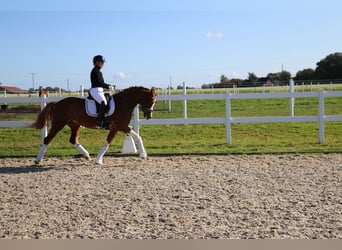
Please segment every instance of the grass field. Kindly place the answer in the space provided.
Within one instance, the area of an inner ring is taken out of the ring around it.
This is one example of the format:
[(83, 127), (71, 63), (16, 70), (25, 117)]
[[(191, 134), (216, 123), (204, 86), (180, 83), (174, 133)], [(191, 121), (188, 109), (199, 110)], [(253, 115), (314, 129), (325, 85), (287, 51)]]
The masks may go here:
[[(195, 125), (143, 126), (140, 132), (147, 150), (151, 154), (193, 154), (216, 153), (220, 154), (225, 153), (229, 154), (234, 153), (275, 153), (279, 152), (308, 153), (312, 152), (316, 153), (323, 152), (342, 152), (342, 123), (326, 123), (325, 145), (318, 144), (318, 134), (317, 125), (313, 123), (279, 124), (275, 124), (245, 124), (233, 125), (232, 129), (233, 145), (226, 145), (225, 128), (223, 125)], [(31, 129), (10, 128), (6, 129), (1, 129), (0, 140), (0, 157), (13, 156), (35, 156), (39, 150), (41, 142), (41, 131)], [(103, 144), (107, 134), (107, 131), (99, 131), (87, 129), (83, 129), (81, 134), (80, 141), (89, 151), (94, 156)], [(76, 150), (67, 142), (70, 134), (69, 129), (66, 128), (54, 139), (49, 148), (46, 155), (71, 155), (78, 154)], [(118, 153), (121, 149), (124, 137), (123, 133), (119, 133), (110, 148), (109, 153)]]
[[(318, 144), (318, 123), (236, 124), (232, 126), (233, 145), (226, 145), (225, 125), (171, 125), (165, 126), (157, 125), (141, 126), (140, 131), (149, 154), (200, 154), (211, 153), (222, 154), (243, 153), (310, 152), (342, 152), (342, 122), (330, 122), (325, 125), (325, 145)], [(39, 150), (41, 142), (41, 131), (25, 128), (8, 128), (0, 130), (0, 157), (13, 156), (35, 156)], [(232, 117), (265, 116), (288, 116), (290, 112), (289, 99), (254, 99), (250, 100), (232, 100)], [(225, 100), (215, 101), (188, 101), (188, 117), (225, 117)], [(46, 155), (57, 155), (64, 156), (78, 154), (76, 150), (67, 142), (71, 131), (66, 127), (51, 143)], [(88, 149), (91, 154), (96, 154), (105, 141), (107, 131), (83, 129), (80, 138), (82, 145)], [(162, 111), (154, 111), (154, 118), (181, 118), (183, 113), (182, 101), (172, 101), (172, 111), (168, 111), (167, 102), (159, 101), (155, 108)], [(295, 115), (318, 115), (318, 98), (302, 98), (295, 100)], [(342, 97), (325, 98), (325, 115), (342, 115)], [(0, 113), (1, 120), (33, 120), (37, 114), (17, 114)], [(109, 154), (120, 152), (124, 137), (123, 133), (119, 133), (109, 150)]]

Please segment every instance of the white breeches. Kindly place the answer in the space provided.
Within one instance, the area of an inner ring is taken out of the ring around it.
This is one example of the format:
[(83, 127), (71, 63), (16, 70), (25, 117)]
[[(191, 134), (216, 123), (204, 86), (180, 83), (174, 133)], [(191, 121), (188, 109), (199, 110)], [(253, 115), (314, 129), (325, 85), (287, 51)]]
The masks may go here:
[(96, 103), (97, 101), (100, 105), (102, 101), (107, 105), (107, 102), (105, 97), (103, 88), (102, 87), (99, 87), (95, 88), (91, 88), (89, 91), (91, 95), (96, 101)]

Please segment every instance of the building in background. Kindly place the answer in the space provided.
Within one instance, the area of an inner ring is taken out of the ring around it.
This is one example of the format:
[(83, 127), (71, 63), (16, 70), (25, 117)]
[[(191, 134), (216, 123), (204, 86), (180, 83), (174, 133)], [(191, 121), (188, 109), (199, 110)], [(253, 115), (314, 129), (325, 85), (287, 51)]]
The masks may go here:
[(6, 91), (7, 94), (26, 94), (29, 93), (25, 90), (19, 88), (15, 86), (7, 85), (2, 85), (1, 83), (0, 88), (0, 93), (2, 93)]

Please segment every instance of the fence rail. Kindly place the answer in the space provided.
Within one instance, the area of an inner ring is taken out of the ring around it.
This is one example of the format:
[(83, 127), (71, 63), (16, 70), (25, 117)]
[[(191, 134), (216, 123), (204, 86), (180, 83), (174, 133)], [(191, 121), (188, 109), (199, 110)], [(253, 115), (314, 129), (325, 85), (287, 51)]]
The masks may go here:
[[(183, 124), (226, 124), (226, 137), (227, 144), (232, 144), (231, 128), (231, 124), (244, 123), (279, 123), (302, 122), (315, 122), (319, 123), (319, 143), (324, 144), (324, 122), (333, 122), (342, 121), (342, 115), (330, 115), (328, 116), (324, 114), (324, 97), (342, 97), (342, 91), (320, 91), (318, 92), (290, 92), (284, 93), (280, 92), (276, 93), (256, 93), (236, 94), (232, 93), (218, 94), (196, 94), (188, 95), (184, 94), (174, 95), (167, 95), (159, 96), (157, 100), (161, 101), (176, 100), (184, 102), (184, 107), (186, 107), (186, 101), (191, 100), (226, 100), (226, 117), (222, 118), (187, 118), (186, 111), (183, 118), (140, 120), (138, 107), (136, 107), (133, 123), (134, 125), (134, 130), (139, 134), (139, 125), (160, 125)], [(291, 116), (255, 117), (231, 117), (231, 100), (236, 99), (280, 99), (282, 98), (288, 98), (291, 100), (290, 107)], [(294, 111), (294, 98), (311, 98), (319, 98), (319, 102), (318, 105), (319, 111), (316, 116), (295, 116)]]
[[(308, 92), (293, 92), (261, 93), (238, 93), (208, 94), (186, 94), (186, 88), (183, 94), (173, 95), (160, 95), (157, 97), (158, 101), (183, 101), (184, 110), (182, 118), (143, 120), (139, 118), (139, 110), (138, 105), (134, 111), (134, 116), (132, 123), (136, 132), (139, 133), (139, 125), (158, 125), (187, 124), (226, 124), (226, 132), (227, 144), (232, 144), (231, 127), (232, 124), (243, 123), (275, 123), (308, 122), (317, 122), (319, 125), (319, 143), (324, 144), (324, 123), (342, 121), (342, 115), (325, 115), (324, 110), (324, 97), (342, 97), (342, 91), (330, 91)], [(290, 109), (290, 116), (263, 117), (231, 117), (231, 100), (238, 99), (279, 99), (281, 98), (288, 98), (291, 100), (289, 109)], [(219, 118), (187, 118), (187, 100), (226, 100), (226, 113), (225, 117)], [(294, 102), (295, 98), (319, 98), (319, 102), (318, 104), (319, 110), (317, 116), (295, 116), (294, 111)], [(32, 98), (7, 98), (6, 103), (39, 103), (43, 109), (47, 102), (58, 101), (66, 97), (44, 97), (38, 98), (36, 97)], [(0, 127), (25, 127), (31, 124), (34, 121), (0, 121)], [(43, 139), (46, 135), (47, 129), (44, 127), (42, 134)], [(2, 101), (0, 97), (0, 104)]]

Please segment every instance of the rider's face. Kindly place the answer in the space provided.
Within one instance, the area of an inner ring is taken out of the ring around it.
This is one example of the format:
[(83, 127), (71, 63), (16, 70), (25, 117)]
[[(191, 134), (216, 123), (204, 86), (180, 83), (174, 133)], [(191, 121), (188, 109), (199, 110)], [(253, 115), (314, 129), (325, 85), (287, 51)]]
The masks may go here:
[(104, 62), (100, 61), (97, 61), (96, 64), (97, 67), (102, 68), (104, 66)]

